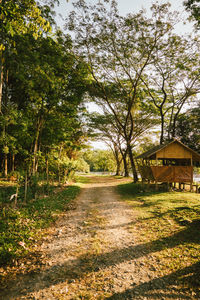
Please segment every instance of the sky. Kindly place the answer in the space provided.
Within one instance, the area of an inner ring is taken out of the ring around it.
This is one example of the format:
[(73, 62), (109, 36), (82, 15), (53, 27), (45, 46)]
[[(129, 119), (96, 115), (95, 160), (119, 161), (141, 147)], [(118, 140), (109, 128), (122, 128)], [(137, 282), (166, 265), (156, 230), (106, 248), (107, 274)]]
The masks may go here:
[[(132, 12), (133, 13), (137, 12), (142, 8), (146, 9), (148, 14), (148, 12), (151, 6), (156, 1), (149, 0), (118, 0), (118, 8), (121, 15), (125, 15)], [(180, 14), (181, 12), (182, 19), (186, 21), (187, 25), (183, 25), (182, 23), (177, 25), (176, 30), (178, 34), (183, 34), (186, 32), (191, 32), (193, 29), (192, 24), (190, 24), (187, 21), (188, 14), (186, 12), (183, 5), (183, 0), (168, 0), (171, 4), (172, 11), (173, 10), (177, 10)], [(73, 0), (69, 0), (68, 2), (65, 0), (60, 0), (60, 6), (56, 8), (57, 15), (56, 20), (57, 18), (57, 23), (62, 29), (66, 21), (64, 21), (67, 17), (69, 13), (69, 12), (73, 10), (73, 5), (71, 4), (75, 1)], [(101, 142), (92, 142), (91, 145), (92, 147), (102, 149), (102, 148), (106, 148), (105, 144)], [(85, 0), (88, 4), (91, 3), (96, 3), (97, 0)], [(95, 106), (90, 106), (88, 111), (92, 111), (96, 110)], [(157, 0), (159, 4), (165, 3), (167, 1)], [(60, 13), (62, 16), (62, 20), (59, 15)]]
[[(151, 6), (155, 1), (149, 0), (118, 0), (118, 5), (119, 11), (122, 15), (126, 15), (128, 13), (133, 12), (137, 12), (141, 9), (144, 8), (148, 11)], [(62, 14), (63, 18), (63, 19), (67, 18), (67, 16), (72, 9), (73, 11), (73, 4), (74, 0), (69, 0), (68, 2), (65, 0), (60, 0), (60, 5), (56, 8), (57, 14), (61, 14)], [(183, 0), (167, 0), (171, 3), (173, 11), (174, 10), (176, 10), (182, 13), (182, 17), (186, 20), (187, 18), (187, 14), (183, 6)], [(192, 26), (193, 25), (188, 25), (184, 27), (181, 23), (179, 27), (178, 25), (177, 31), (180, 33), (184, 33), (186, 31), (191, 30)], [(64, 20), (62, 21), (60, 17), (57, 15), (57, 23), (62, 27), (64, 23)], [(86, 0), (87, 3), (96, 3), (96, 1), (94, 0)], [(156, 1), (160, 4), (165, 3), (166, 1), (160, 0)]]

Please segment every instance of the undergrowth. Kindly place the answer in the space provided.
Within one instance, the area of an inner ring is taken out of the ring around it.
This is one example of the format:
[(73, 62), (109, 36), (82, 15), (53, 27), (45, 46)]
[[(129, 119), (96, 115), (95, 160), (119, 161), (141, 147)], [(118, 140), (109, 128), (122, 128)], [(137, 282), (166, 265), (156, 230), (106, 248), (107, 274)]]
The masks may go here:
[[(80, 188), (76, 186), (67, 186), (69, 187), (52, 189), (50, 195), (42, 198), (38, 198), (27, 203), (18, 203), (17, 207), (14, 207), (7, 203), (1, 203), (0, 220), (0, 265), (4, 265), (13, 261), (17, 258), (24, 256), (28, 253), (30, 247), (38, 236), (40, 229), (47, 227), (54, 221), (59, 213), (67, 208), (70, 202), (76, 197), (79, 192)], [(10, 190), (4, 191), (4, 196), (13, 191)], [(2, 188), (0, 188), (0, 192), (2, 192)]]

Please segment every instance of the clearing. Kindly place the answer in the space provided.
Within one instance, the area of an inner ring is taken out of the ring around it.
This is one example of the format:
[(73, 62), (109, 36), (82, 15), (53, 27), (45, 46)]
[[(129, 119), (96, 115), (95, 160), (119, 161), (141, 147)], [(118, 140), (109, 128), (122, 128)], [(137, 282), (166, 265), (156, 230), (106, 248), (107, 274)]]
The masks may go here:
[[(184, 223), (179, 226), (170, 215), (174, 208), (173, 206), (163, 209), (161, 202), (164, 193), (157, 193), (154, 204), (150, 194), (142, 194), (132, 200), (130, 179), (117, 179), (113, 177), (86, 177), (86, 183), (82, 184), (82, 191), (77, 199), (76, 209), (64, 212), (57, 221), (46, 233), (33, 258), (28, 259), (19, 266), (18, 273), (11, 272), (4, 287), (0, 292), (0, 299), (6, 300), (10, 299), (87, 299), (200, 299), (199, 258), (199, 241), (200, 223), (190, 218), (180, 220)], [(123, 201), (117, 192), (116, 186), (124, 183), (118, 191), (123, 195)], [(182, 205), (179, 210), (188, 212), (188, 208)], [(192, 211), (198, 206), (193, 198)], [(190, 237), (194, 232), (198, 234), (194, 237)], [(195, 248), (191, 256), (191, 247)], [(158, 227), (158, 217), (161, 223)], [(128, 196), (124, 190), (129, 191)], [(143, 206), (145, 211), (141, 212)], [(196, 231), (192, 231), (194, 227)]]

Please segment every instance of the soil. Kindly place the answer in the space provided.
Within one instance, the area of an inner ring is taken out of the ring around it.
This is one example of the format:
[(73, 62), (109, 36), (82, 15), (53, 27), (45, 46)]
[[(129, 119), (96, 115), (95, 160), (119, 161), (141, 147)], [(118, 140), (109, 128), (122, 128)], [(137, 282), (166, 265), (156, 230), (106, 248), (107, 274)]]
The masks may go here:
[(172, 277), (166, 276), (161, 277), (158, 275), (159, 263), (149, 250), (144, 245), (137, 243), (137, 236), (133, 236), (133, 228), (136, 221), (136, 217), (133, 208), (121, 200), (116, 191), (116, 187), (122, 180), (106, 177), (91, 177), (91, 183), (84, 185), (81, 193), (76, 200), (76, 209), (64, 212), (53, 227), (49, 229), (41, 243), (35, 245), (34, 255), (18, 265), (18, 272), (11, 272), (10, 276), (0, 292), (0, 299), (5, 300), (16, 299), (43, 299), (47, 300), (60, 299), (181, 299), (194, 299), (191, 295), (179, 289)]

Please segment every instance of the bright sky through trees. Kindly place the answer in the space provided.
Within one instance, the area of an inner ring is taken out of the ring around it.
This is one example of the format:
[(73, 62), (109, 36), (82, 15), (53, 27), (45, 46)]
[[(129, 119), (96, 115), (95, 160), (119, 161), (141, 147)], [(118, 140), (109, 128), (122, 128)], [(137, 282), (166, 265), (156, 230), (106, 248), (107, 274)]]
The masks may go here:
[[(132, 12), (134, 13), (139, 11), (140, 9), (144, 9), (148, 12), (147, 13), (151, 14), (150, 9), (151, 5), (157, 1), (149, 0), (118, 0), (118, 6), (120, 13), (120, 14), (125, 15)], [(160, 4), (167, 2), (171, 2), (172, 10), (176, 10), (181, 14), (182, 20), (186, 22), (186, 24), (181, 23), (176, 26), (176, 30), (178, 34), (184, 34), (184, 33), (192, 30), (192, 24), (187, 21), (187, 19), (188, 15), (183, 6), (183, 0), (169, 0), (164, 1), (158, 0), (157, 2)], [(67, 2), (66, 0), (60, 0), (60, 4), (58, 8), (56, 9), (57, 13), (57, 24), (62, 27), (65, 23), (65, 18), (66, 20), (69, 13), (69, 12), (73, 10), (73, 2), (77, 2), (75, 0), (71, 0)], [(96, 148), (105, 148), (105, 144), (101, 142), (92, 142), (92, 145)], [(89, 111), (96, 111), (98, 106), (91, 104), (90, 103), (89, 107)], [(90, 3), (94, 4), (97, 0), (87, 0), (85, 1), (89, 4)]]
[[(134, 12), (138, 11), (143, 8), (147, 9), (147, 11), (148, 11), (154, 1), (150, 0), (118, 0), (118, 4), (119, 10), (122, 15), (124, 15), (130, 12)], [(63, 22), (59, 16), (57, 16), (57, 21), (60, 26), (63, 26), (64, 22), (64, 20), (67, 16), (70, 11), (73, 10), (73, 4), (74, 0), (70, 0), (68, 3), (66, 0), (60, 0), (60, 5), (57, 9), (57, 13), (62, 15), (63, 19)], [(173, 11), (174, 10), (176, 10), (182, 13), (182, 17), (185, 21), (186, 20), (188, 15), (185, 11), (185, 9), (183, 6), (183, 0), (167, 0), (171, 3)], [(177, 30), (180, 34), (186, 31), (191, 30), (192, 25), (190, 24), (185, 25), (187, 26), (183, 26), (181, 23), (178, 27), (177, 25)], [(90, 3), (94, 3), (97, 1), (93, 0), (86, 0), (86, 2)], [(157, 2), (160, 4), (168, 1), (158, 0)]]

